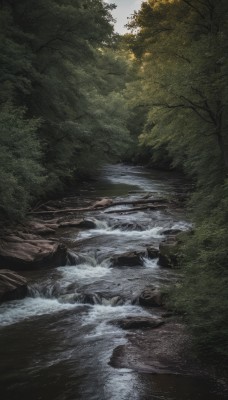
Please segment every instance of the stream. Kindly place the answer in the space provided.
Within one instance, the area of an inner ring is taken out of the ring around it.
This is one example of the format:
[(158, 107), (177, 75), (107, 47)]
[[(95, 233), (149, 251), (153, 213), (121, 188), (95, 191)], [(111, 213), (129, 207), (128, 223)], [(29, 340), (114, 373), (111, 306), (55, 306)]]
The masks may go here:
[[(96, 210), (92, 212), (84, 212), (83, 217), (92, 218), (96, 224), (96, 229), (62, 228), (56, 236), (70, 248), (68, 265), (57, 268), (23, 272), (30, 282), (29, 296), (22, 300), (17, 300), (5, 303), (0, 306), (0, 372), (1, 398), (5, 400), (132, 400), (212, 400), (225, 399), (225, 395), (217, 383), (209, 379), (192, 375), (146, 373), (129, 368), (114, 368), (109, 363), (114, 349), (125, 344), (128, 340), (127, 334), (134, 335), (134, 331), (128, 332), (108, 322), (131, 316), (159, 316), (159, 309), (147, 308), (134, 304), (133, 299), (150, 283), (157, 289), (176, 281), (178, 273), (173, 270), (159, 267), (157, 259), (143, 258), (140, 267), (113, 267), (110, 261), (111, 256), (134, 250), (142, 251), (148, 246), (158, 247), (164, 236), (164, 230), (171, 229), (188, 230), (191, 226), (182, 209), (147, 210), (125, 213), (127, 206), (121, 205), (104, 210)], [(126, 199), (134, 201), (151, 193), (156, 198), (184, 193), (186, 188), (182, 178), (172, 173), (148, 171), (140, 167), (117, 165), (109, 165), (104, 168), (98, 181), (81, 190), (77, 200), (73, 195), (66, 199), (69, 205), (90, 203), (98, 198), (108, 197), (120, 201)], [(148, 333), (144, 330), (139, 333), (142, 337)]]

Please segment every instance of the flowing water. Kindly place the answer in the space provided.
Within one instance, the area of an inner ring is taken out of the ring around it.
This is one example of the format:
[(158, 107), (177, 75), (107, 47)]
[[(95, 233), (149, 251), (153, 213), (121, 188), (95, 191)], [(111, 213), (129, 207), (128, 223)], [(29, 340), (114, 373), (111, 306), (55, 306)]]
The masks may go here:
[[(133, 300), (149, 283), (158, 288), (177, 279), (174, 271), (159, 268), (157, 261), (144, 257), (140, 266), (116, 268), (112, 267), (110, 260), (111, 256), (132, 250), (143, 250), (147, 246), (158, 247), (159, 243), (164, 237), (163, 230), (170, 229), (188, 230), (191, 225), (181, 211), (168, 210), (154, 211), (144, 210), (132, 213), (123, 213), (129, 206), (120, 205), (109, 209), (112, 213), (97, 210), (84, 216), (92, 217), (96, 223), (96, 229), (82, 230), (71, 228), (62, 229), (58, 234), (70, 248), (68, 265), (55, 269), (23, 273), (30, 279), (29, 296), (22, 300), (8, 302), (0, 306), (0, 342), (1, 346), (0, 367), (1, 398), (5, 400), (80, 400), (145, 400), (149, 399), (178, 400), (209, 400), (226, 399), (214, 382), (193, 376), (155, 375), (137, 372), (131, 369), (121, 369), (110, 367), (109, 361), (115, 347), (127, 343), (126, 332), (115, 326), (108, 321), (130, 316), (149, 316), (158, 313), (133, 304)], [(185, 188), (181, 179), (169, 173), (148, 172), (141, 168), (118, 165), (105, 167), (95, 187), (82, 191), (84, 198), (91, 201), (98, 197), (112, 197), (119, 201), (124, 199), (133, 200), (150, 193), (157, 197), (171, 196), (169, 194), (185, 192)]]

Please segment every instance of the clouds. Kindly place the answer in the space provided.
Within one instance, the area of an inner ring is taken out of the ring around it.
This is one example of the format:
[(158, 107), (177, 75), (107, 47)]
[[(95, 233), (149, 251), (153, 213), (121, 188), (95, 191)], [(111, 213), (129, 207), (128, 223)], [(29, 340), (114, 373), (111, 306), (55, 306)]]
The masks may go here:
[(106, 2), (110, 3), (114, 3), (117, 5), (117, 9), (113, 11), (113, 15), (114, 17), (117, 21), (115, 27), (117, 32), (122, 34), (126, 33), (127, 29), (123, 27), (125, 26), (127, 22), (127, 18), (132, 14), (133, 14), (134, 10), (138, 10), (140, 7), (142, 0), (111, 0)]

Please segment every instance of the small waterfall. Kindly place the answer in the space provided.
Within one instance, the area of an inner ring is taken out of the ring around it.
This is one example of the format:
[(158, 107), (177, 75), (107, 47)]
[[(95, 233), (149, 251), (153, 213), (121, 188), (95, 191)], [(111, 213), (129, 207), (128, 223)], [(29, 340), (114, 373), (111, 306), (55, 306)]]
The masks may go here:
[(40, 298), (49, 299), (58, 298), (64, 290), (60, 283), (48, 284), (41, 283), (43, 284), (41, 284), (37, 283), (33, 285), (28, 287), (28, 297), (35, 298)]
[(143, 257), (142, 259), (143, 263), (143, 265), (145, 268), (149, 268), (153, 270), (158, 272), (159, 274), (159, 269), (158, 260), (157, 258), (153, 259), (151, 259), (147, 257)]
[(78, 254), (72, 251), (68, 251), (67, 254), (67, 260), (66, 265), (69, 266), (73, 266), (81, 264), (86, 261), (85, 257), (84, 257), (80, 254)]
[(68, 251), (67, 256), (67, 261), (66, 266), (78, 266), (87, 264), (95, 268), (96, 267), (109, 267), (111, 264), (111, 262), (101, 254), (100, 254), (96, 251), (92, 253), (88, 254), (78, 254), (72, 251)]
[(115, 307), (116, 306), (120, 306), (125, 304), (125, 300), (119, 296), (115, 296), (108, 298), (103, 295), (100, 293), (70, 293), (72, 294), (68, 294), (61, 296), (60, 295), (59, 302), (62, 303), (76, 304), (75, 303), (81, 304), (98, 305)]
[(126, 301), (118, 295), (109, 298), (105, 296), (100, 293), (80, 293), (76, 291), (72, 293), (67, 293), (67, 287), (63, 287), (59, 284), (50, 285), (46, 286), (42, 284), (35, 284), (29, 287), (28, 297), (35, 299), (35, 298), (46, 299), (56, 299), (59, 303), (64, 304), (87, 304), (94, 305), (113, 306), (111, 307), (123, 305)]
[(109, 227), (109, 226), (107, 222), (108, 221), (94, 219), (94, 223), (96, 224), (96, 228), (99, 229), (108, 229)]

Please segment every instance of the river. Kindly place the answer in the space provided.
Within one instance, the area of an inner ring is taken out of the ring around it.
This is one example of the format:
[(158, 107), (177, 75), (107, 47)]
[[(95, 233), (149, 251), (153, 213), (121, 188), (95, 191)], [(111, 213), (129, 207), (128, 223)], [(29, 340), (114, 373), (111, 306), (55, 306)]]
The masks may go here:
[[(158, 267), (157, 259), (151, 260), (145, 257), (141, 266), (116, 268), (112, 267), (110, 260), (111, 255), (132, 250), (141, 250), (150, 245), (157, 247), (164, 237), (163, 230), (168, 229), (187, 230), (191, 226), (182, 210), (144, 210), (125, 214), (126, 205), (109, 208), (110, 213), (98, 210), (83, 215), (94, 218), (96, 222), (96, 229), (79, 230), (74, 228), (64, 228), (58, 234), (59, 238), (70, 247), (71, 260), (70, 264), (54, 269), (47, 269), (23, 273), (30, 281), (30, 295), (23, 300), (11, 301), (0, 306), (0, 340), (1, 346), (0, 369), (1, 398), (5, 400), (138, 400), (209, 400), (226, 399), (216, 382), (198, 376), (182, 374), (154, 374), (127, 368), (113, 368), (109, 363), (114, 349), (125, 344), (129, 340), (124, 331), (108, 321), (129, 316), (146, 316), (157, 315), (158, 311), (132, 304), (132, 299), (150, 283), (158, 288), (178, 279), (175, 271)], [(146, 170), (140, 167), (117, 165), (109, 165), (104, 168), (98, 181), (81, 191), (79, 198), (83, 204), (99, 197), (111, 197), (119, 201), (124, 199), (135, 200), (149, 193), (158, 198), (184, 192), (185, 188), (182, 178), (173, 174)], [(89, 295), (94, 304), (84, 304), (85, 295)], [(69, 196), (69, 204), (79, 200)], [(146, 330), (139, 335), (147, 335)]]

